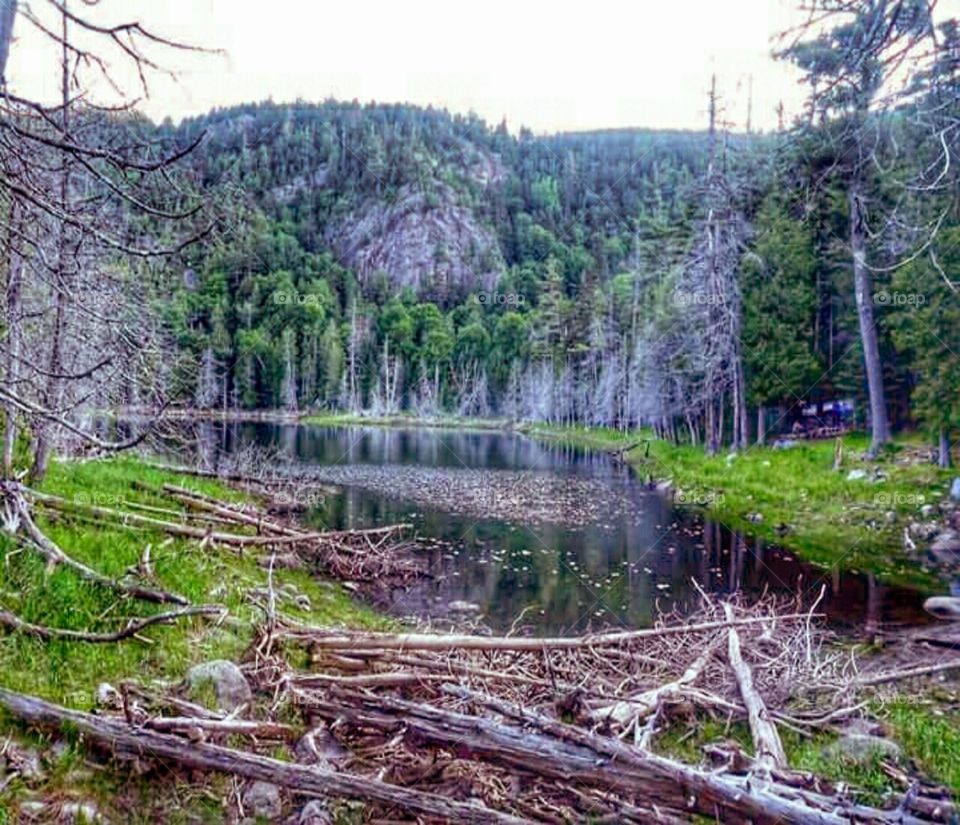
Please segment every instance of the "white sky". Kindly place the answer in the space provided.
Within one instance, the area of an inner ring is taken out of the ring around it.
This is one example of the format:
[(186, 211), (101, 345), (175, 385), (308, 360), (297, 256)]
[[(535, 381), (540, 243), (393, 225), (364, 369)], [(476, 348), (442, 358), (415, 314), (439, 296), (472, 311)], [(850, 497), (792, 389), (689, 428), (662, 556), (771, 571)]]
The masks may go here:
[[(178, 84), (158, 77), (151, 82), (151, 96), (139, 105), (153, 119), (200, 114), (213, 107), (265, 99), (318, 101), (328, 98), (410, 102), (464, 112), (473, 110), (493, 124), (505, 117), (513, 131), (523, 124), (538, 132), (635, 126), (703, 128), (710, 74), (716, 72), (728, 119), (741, 130), (746, 122), (748, 77), (753, 79), (753, 126), (768, 129), (776, 124), (776, 106), (782, 99), (788, 113), (797, 111), (804, 94), (792, 69), (771, 59), (772, 36), (798, 19), (797, 0), (596, 0), (585, 2), (533, 0), (338, 0), (104, 0), (95, 8), (70, 0), (77, 12), (100, 21), (140, 20), (161, 35), (224, 51), (224, 55), (155, 54), (164, 66), (178, 71)], [(6, 75), (13, 89), (49, 100), (57, 98), (58, 54), (21, 18)], [(132, 77), (119, 60), (111, 60), (120, 78), (133, 90)], [(108, 89), (102, 84), (93, 88), (101, 102), (109, 98)], [(31, 7), (43, 14), (44, 0), (32, 0)]]

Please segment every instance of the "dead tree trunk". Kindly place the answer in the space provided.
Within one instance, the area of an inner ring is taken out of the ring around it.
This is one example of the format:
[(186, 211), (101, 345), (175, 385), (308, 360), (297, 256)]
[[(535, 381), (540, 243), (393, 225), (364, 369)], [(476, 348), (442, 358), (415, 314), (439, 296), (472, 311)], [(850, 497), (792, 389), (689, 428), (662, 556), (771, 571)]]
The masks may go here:
[(864, 210), (863, 172), (858, 168), (851, 177), (849, 199), (851, 230), (851, 245), (853, 256), (854, 284), (861, 340), (867, 377), (872, 436), (869, 454), (874, 458), (890, 438), (884, 391), (882, 365), (880, 357), (873, 303), (872, 275), (867, 263), (867, 228)]
[(401, 808), (407, 811), (443, 821), (481, 825), (517, 825), (528, 821), (477, 805), (457, 802), (438, 795), (391, 785), (374, 779), (312, 766), (299, 765), (212, 744), (192, 741), (175, 735), (136, 728), (109, 718), (71, 710), (25, 695), (0, 689), (0, 705), (17, 718), (38, 726), (68, 727), (114, 752), (145, 758), (168, 760), (187, 768), (218, 772), (276, 784), (304, 794), (358, 799)]

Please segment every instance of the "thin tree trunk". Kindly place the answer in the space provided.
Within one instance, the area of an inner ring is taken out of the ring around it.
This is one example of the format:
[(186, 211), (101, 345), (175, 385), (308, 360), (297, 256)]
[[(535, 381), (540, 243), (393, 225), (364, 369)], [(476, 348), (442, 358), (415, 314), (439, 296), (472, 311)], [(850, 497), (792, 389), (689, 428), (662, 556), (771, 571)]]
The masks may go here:
[(766, 412), (764, 404), (759, 404), (757, 412), (757, 435), (756, 444), (762, 446), (766, 444)]
[(872, 275), (868, 267), (866, 246), (867, 234), (864, 211), (862, 170), (858, 168), (852, 176), (849, 197), (855, 292), (861, 338), (867, 378), (872, 433), (869, 455), (874, 458), (890, 438), (877, 333), (873, 307)]
[(941, 427), (938, 436), (938, 466), (943, 469), (951, 468), (952, 464), (950, 449), (949, 430), (945, 427)]
[[(68, 261), (68, 224), (61, 220), (59, 232), (57, 265), (54, 275), (54, 324), (52, 332), (47, 381), (44, 394), (45, 406), (60, 415), (63, 398), (63, 356), (62, 349), (65, 332), (68, 295), (68, 271), (71, 265)], [(61, 81), (62, 109), (61, 122), (64, 138), (68, 140), (70, 92), (68, 20), (65, 0), (62, 15), (62, 76)], [(35, 444), (31, 477), (34, 482), (42, 480), (47, 472), (55, 425), (51, 422), (45, 421), (40, 423)], [(60, 186), (60, 208), (65, 213), (69, 213), (70, 171), (70, 161), (65, 153), (62, 164)]]
[(6, 2), (0, 4), (0, 84), (5, 83), (5, 69), (9, 53), (9, 49), (12, 38), (12, 33), (17, 7), (17, 0), (6, 0)]
[[(12, 238), (8, 262), (8, 277), (6, 301), (7, 345), (6, 372), (5, 380), (10, 392), (15, 394), (18, 390), (21, 350), (21, 311), (22, 261), (14, 249)], [(17, 436), (17, 411), (15, 405), (11, 404), (6, 408), (3, 453), (3, 472), (6, 477), (12, 476), (14, 453)], [(19, 226), (19, 214), (17, 201), (13, 200), (11, 211), (11, 222), (16, 230)]]

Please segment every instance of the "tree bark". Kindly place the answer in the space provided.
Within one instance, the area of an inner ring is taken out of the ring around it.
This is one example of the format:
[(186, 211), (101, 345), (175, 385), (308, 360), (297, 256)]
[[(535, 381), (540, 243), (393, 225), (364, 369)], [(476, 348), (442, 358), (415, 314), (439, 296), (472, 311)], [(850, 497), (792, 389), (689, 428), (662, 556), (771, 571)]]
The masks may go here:
[(947, 469), (952, 466), (952, 462), (950, 450), (950, 446), (949, 433), (947, 427), (940, 427), (938, 435), (938, 466), (942, 469)]
[(882, 370), (874, 312), (872, 275), (867, 262), (867, 230), (864, 209), (864, 187), (861, 169), (857, 168), (851, 178), (849, 197), (851, 232), (851, 245), (853, 256), (854, 284), (861, 340), (867, 378), (871, 425), (871, 440), (869, 455), (874, 458), (890, 439)]
[[(20, 373), (21, 345), (22, 340), (21, 317), (22, 273), (23, 263), (11, 237), (8, 261), (8, 276), (6, 300), (6, 337), (7, 349), (5, 382), (11, 393), (17, 393)], [(17, 436), (17, 422), (18, 410), (14, 404), (6, 404), (3, 452), (3, 472), (5, 477), (12, 476), (14, 455)], [(11, 223), (15, 231), (19, 231), (20, 213), (17, 199), (13, 199), (11, 205)], [(0, 15), (4, 14), (5, 8), (0, 8)]]
[(40, 726), (69, 727), (114, 752), (152, 759), (168, 760), (187, 768), (217, 772), (275, 784), (306, 794), (358, 799), (401, 808), (427, 817), (471, 825), (518, 825), (529, 821), (477, 805), (453, 801), (442, 796), (392, 785), (374, 779), (313, 766), (300, 765), (203, 742), (192, 742), (179, 736), (132, 727), (116, 720), (72, 710), (32, 697), (0, 688), (0, 704), (13, 715), (31, 724)]
[(766, 443), (766, 410), (764, 404), (759, 404), (757, 411), (757, 433), (756, 444), (763, 447)]
[(9, 53), (9, 49), (12, 38), (12, 33), (17, 7), (17, 0), (6, 0), (6, 2), (0, 4), (0, 85), (4, 85), (6, 81), (5, 70)]

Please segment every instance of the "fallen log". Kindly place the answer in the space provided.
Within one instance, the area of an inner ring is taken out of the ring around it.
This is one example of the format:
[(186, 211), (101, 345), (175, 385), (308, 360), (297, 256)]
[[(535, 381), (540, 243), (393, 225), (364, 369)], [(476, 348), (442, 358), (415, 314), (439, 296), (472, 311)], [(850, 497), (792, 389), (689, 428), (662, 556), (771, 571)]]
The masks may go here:
[(530, 820), (502, 813), (477, 804), (459, 802), (437, 795), (388, 784), (369, 777), (329, 770), (319, 766), (300, 765), (204, 742), (192, 742), (176, 735), (137, 728), (115, 719), (68, 709), (37, 698), (0, 688), (0, 703), (8, 712), (31, 725), (61, 728), (68, 727), (113, 752), (145, 758), (166, 760), (185, 768), (217, 772), (275, 784), (303, 794), (355, 799), (396, 807), (420, 815), (468, 825), (519, 825)]
[(30, 623), (8, 611), (0, 610), (0, 626), (4, 626), (11, 630), (45, 640), (61, 639), (71, 641), (94, 643), (111, 643), (125, 640), (134, 637), (147, 628), (159, 624), (166, 624), (182, 618), (205, 615), (225, 615), (225, 609), (219, 606), (196, 606), (156, 614), (148, 617), (133, 619), (121, 630), (110, 633), (91, 632), (51, 627)]
[(24, 497), (15, 490), (3, 489), (4, 497), (15, 508), (19, 524), (30, 543), (47, 561), (50, 566), (62, 565), (73, 570), (84, 580), (138, 599), (155, 603), (161, 603), (187, 605), (189, 600), (180, 595), (140, 585), (123, 582), (104, 575), (71, 557), (46, 535), (36, 524)]
[(295, 740), (301, 732), (291, 725), (240, 719), (216, 719), (192, 717), (150, 717), (143, 726), (157, 731), (172, 732), (180, 732), (197, 730), (215, 734), (240, 734), (268, 739)]
[(327, 629), (295, 625), (284, 627), (277, 632), (286, 638), (308, 642), (315, 648), (333, 648), (346, 652), (352, 650), (484, 650), (539, 651), (546, 649), (573, 649), (617, 645), (645, 638), (660, 638), (666, 636), (698, 633), (707, 631), (787, 621), (807, 621), (810, 617), (810, 613), (794, 613), (773, 617), (765, 616), (636, 630), (607, 633), (597, 633), (576, 637), (514, 637), (449, 634), (332, 633)]
[(259, 531), (266, 531), (279, 535), (302, 536), (303, 532), (277, 523), (265, 518), (263, 514), (251, 515), (241, 510), (226, 506), (224, 502), (218, 501), (195, 491), (172, 484), (164, 484), (162, 489), (178, 500), (190, 507), (210, 512), (224, 519), (254, 527)]
[(404, 700), (337, 691), (327, 698), (299, 692), (295, 694), (315, 715), (364, 730), (375, 729), (391, 736), (401, 733), (415, 741), (451, 748), (461, 756), (503, 766), (521, 773), (642, 798), (646, 805), (660, 806), (671, 811), (698, 813), (725, 821), (744, 821), (806, 825), (848, 825), (853, 822), (917, 824), (924, 821), (901, 811), (887, 811), (769, 781), (758, 783), (750, 776), (723, 774), (694, 768), (627, 745), (614, 738), (603, 737), (520, 708), (450, 685), (450, 692), (479, 702), (507, 717), (524, 721), (523, 728), (483, 716), (464, 714)]
[(856, 686), (872, 686), (897, 681), (936, 674), (954, 670), (960, 670), (960, 659), (953, 659), (945, 661), (923, 665), (866, 676), (859, 677), (856, 681)]
[(311, 532), (295, 531), (291, 534), (278, 536), (246, 535), (216, 531), (144, 516), (96, 505), (84, 505), (24, 487), (23, 494), (40, 504), (65, 513), (79, 510), (103, 518), (114, 519), (122, 524), (139, 526), (163, 532), (177, 537), (190, 538), (239, 547), (309, 543), (319, 544), (329, 542), (339, 549), (343, 547), (338, 540), (349, 536), (378, 535), (402, 529), (410, 525), (396, 525), (368, 530), (358, 530)]
[(713, 655), (718, 643), (716, 641), (707, 646), (696, 660), (675, 680), (606, 706), (594, 710), (592, 716), (595, 721), (612, 721), (625, 726), (631, 721), (657, 712), (662, 703), (681, 694), (684, 688), (695, 683), (706, 664)]
[[(731, 626), (728, 631), (728, 657), (731, 667), (735, 674), (740, 694), (747, 711), (749, 725), (756, 752), (755, 757), (758, 763), (769, 768), (784, 767), (787, 763), (786, 755), (775, 724), (771, 719), (763, 699), (755, 689), (751, 669), (742, 657), (739, 636), (735, 627)], [(732, 605), (724, 604), (724, 610), (727, 621), (732, 621), (734, 617)]]

